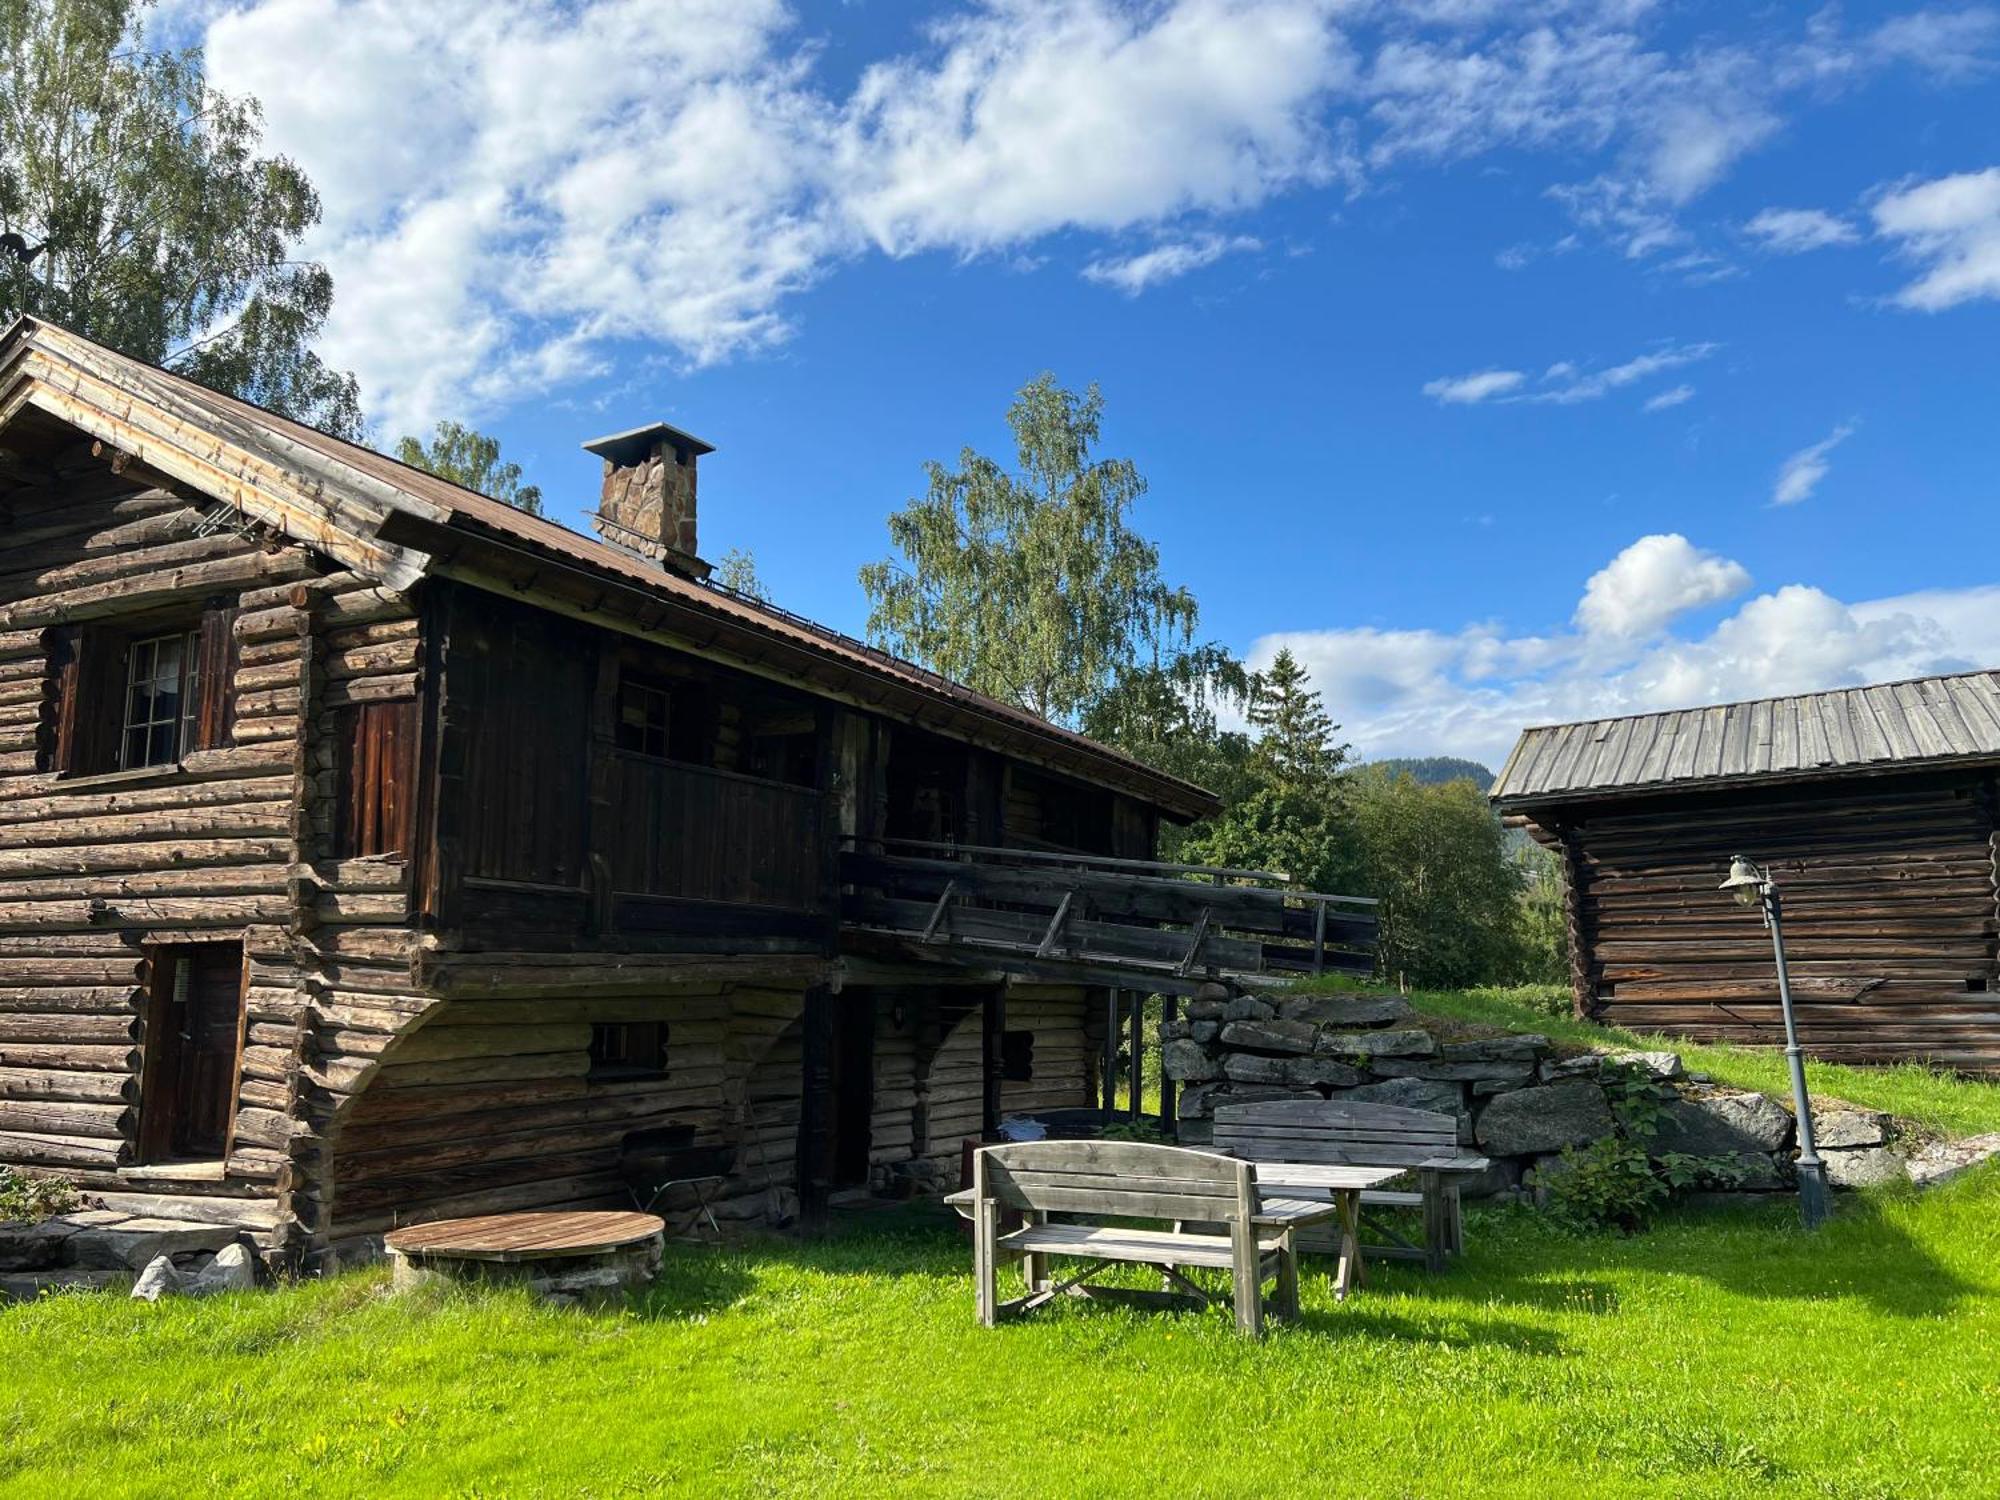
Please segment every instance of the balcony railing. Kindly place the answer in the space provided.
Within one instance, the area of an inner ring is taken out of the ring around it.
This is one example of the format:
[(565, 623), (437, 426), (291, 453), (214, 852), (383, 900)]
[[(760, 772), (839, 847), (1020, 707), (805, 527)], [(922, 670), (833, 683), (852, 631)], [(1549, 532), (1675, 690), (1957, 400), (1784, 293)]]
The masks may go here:
[(1304, 890), (1278, 873), (892, 839), (879, 846), (847, 850), (842, 856), (843, 926), (940, 957), (1019, 973), (1073, 976), (1090, 981), (1183, 992), (1216, 977), (1372, 972), (1378, 927), (1375, 901)]

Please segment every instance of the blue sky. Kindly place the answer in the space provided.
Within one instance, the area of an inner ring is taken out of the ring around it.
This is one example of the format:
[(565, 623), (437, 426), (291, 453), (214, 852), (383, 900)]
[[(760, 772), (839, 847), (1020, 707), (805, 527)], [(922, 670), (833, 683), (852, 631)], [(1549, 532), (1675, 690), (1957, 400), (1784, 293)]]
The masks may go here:
[(384, 439), (446, 415), (495, 431), (570, 523), (596, 492), (587, 438), (663, 416), (717, 444), (702, 475), (703, 552), (748, 547), (780, 603), (853, 631), (866, 619), (854, 571), (886, 550), (883, 516), (919, 490), (923, 460), (1005, 448), (1008, 397), (1038, 370), (1106, 392), (1106, 451), (1133, 456), (1152, 485), (1135, 518), (1202, 602), (1207, 631), (1258, 660), (1292, 644), (1362, 752), (1502, 755), (1520, 725), (2000, 662), (2000, 595), (1989, 523), (2000, 486), (2000, 13), (1980, 6), (1664, 4), (1638, 0), (1157, 0), (1010, 0), (925, 7), (875, 0), (788, 8), (771, 0), (393, 5), (387, 0), (267, 0), (171, 8), (167, 24), (206, 35), (214, 81), (264, 99), (271, 143), (304, 163), (328, 204), (316, 243), (339, 289), (328, 352), (357, 370)]

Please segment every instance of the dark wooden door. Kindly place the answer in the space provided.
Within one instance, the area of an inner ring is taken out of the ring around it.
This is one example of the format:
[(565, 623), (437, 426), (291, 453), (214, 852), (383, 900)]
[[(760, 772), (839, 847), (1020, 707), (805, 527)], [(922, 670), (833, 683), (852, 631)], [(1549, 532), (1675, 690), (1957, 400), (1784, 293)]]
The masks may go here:
[(243, 1019), (244, 956), (240, 944), (203, 944), (163, 947), (153, 950), (142, 1090), (140, 1138), (141, 1160), (217, 1159), (225, 1155), (236, 1101)]
[(864, 991), (838, 996), (834, 1058), (832, 1183), (837, 1187), (866, 1185), (869, 1179), (874, 1085), (874, 993)]

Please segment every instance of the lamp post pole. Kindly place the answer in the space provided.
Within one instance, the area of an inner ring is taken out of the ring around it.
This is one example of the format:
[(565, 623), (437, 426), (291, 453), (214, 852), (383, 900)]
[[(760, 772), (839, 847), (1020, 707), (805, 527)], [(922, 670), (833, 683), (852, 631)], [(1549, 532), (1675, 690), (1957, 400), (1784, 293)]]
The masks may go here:
[(1802, 1222), (1807, 1229), (1817, 1229), (1830, 1214), (1830, 1191), (1825, 1165), (1818, 1153), (1801, 1048), (1798, 1038), (1782, 931), (1782, 900), (1769, 871), (1740, 856), (1732, 861), (1731, 876), (1723, 885), (1741, 900), (1747, 896), (1755, 900), (1771, 933), (1786, 1043), (1785, 1050), (1797, 1123), (1798, 1155), (1795, 1166)]

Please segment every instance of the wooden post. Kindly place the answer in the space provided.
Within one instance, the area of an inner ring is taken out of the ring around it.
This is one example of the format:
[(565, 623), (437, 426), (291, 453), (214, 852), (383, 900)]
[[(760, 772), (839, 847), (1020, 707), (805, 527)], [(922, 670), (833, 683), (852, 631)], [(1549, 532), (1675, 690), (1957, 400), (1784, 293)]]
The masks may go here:
[[(1177, 1086), (1175, 1081), (1167, 1075), (1164, 1065), (1164, 1045), (1159, 1049), (1161, 1117), (1163, 1129), (1172, 1137), (1176, 1132)], [(1178, 995), (1168, 994), (1162, 997), (1162, 1026), (1177, 1020), (1178, 1004)]]
[(1589, 961), (1582, 909), (1583, 868), (1575, 830), (1561, 825), (1556, 831), (1560, 840), (1566, 934), (1568, 942), (1574, 1017), (1580, 1020), (1592, 1019), (1595, 999), (1589, 977)]
[(802, 1223), (812, 1227), (823, 1226), (827, 1214), (833, 1114), (833, 1067), (836, 997), (827, 986), (814, 986), (806, 991), (802, 1021), (802, 1088), (796, 1174)]
[(1117, 1106), (1116, 1094), (1118, 1073), (1116, 1059), (1120, 1031), (1119, 1010), (1120, 991), (1114, 987), (1106, 991), (1105, 1036), (1101, 1075), (1103, 1079), (1101, 1108), (1106, 1124), (1110, 1123)]
[(997, 1134), (1002, 1112), (1003, 1056), (1003, 1039), (1006, 1003), (1004, 986), (995, 986), (984, 998), (982, 1021), (982, 1062), (983, 1066), (982, 1135), (990, 1139)]
[(1146, 997), (1144, 991), (1129, 991), (1131, 1008), (1129, 1020), (1129, 1046), (1131, 1054), (1129, 1070), (1130, 1083), (1129, 1118), (1134, 1121), (1140, 1120), (1143, 1112), (1143, 1017)]

